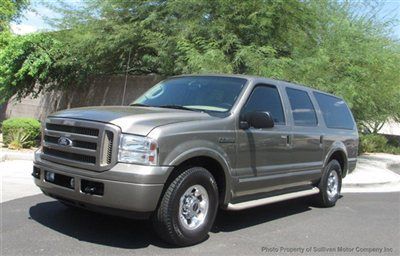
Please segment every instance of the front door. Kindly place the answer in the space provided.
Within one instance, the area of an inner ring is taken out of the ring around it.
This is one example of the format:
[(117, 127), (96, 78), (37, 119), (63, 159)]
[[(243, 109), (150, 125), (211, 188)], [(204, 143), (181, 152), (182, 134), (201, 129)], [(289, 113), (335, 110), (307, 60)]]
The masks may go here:
[(235, 196), (242, 196), (266, 192), (277, 189), (285, 183), (285, 175), (292, 160), (291, 153), (291, 128), (287, 121), (280, 93), (277, 86), (260, 84), (255, 87), (241, 111), (241, 116), (247, 113), (255, 111), (269, 112), (274, 120), (274, 128), (257, 129), (252, 127), (248, 129), (239, 129), (237, 132), (237, 158), (236, 173), (239, 179), (239, 182), (235, 190)]

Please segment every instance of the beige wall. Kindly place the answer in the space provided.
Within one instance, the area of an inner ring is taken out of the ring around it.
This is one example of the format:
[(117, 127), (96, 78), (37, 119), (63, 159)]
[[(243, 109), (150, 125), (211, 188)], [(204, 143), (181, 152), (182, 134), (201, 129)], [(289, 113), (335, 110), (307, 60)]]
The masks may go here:
[[(125, 80), (125, 76), (100, 76), (92, 78), (90, 84), (82, 88), (71, 89), (66, 91), (54, 91), (41, 94), (38, 98), (34, 99), (28, 97), (19, 102), (12, 99), (6, 104), (1, 107), (0, 119), (15, 117), (31, 117), (43, 120), (49, 114), (55, 111), (68, 108), (87, 106), (108, 105), (121, 105)], [(161, 80), (162, 77), (155, 75), (147, 75), (143, 76), (128, 76), (126, 93), (124, 105), (127, 105), (143, 93), (149, 88)]]

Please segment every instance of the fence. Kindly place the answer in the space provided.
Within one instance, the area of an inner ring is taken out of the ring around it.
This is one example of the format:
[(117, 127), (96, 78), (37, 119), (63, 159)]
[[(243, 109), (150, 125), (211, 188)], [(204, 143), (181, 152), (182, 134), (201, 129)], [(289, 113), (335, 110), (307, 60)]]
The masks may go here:
[(91, 106), (116, 105), (127, 105), (142, 94), (152, 86), (163, 79), (157, 75), (145, 75), (143, 76), (127, 76), (126, 94), (123, 101), (123, 95), (125, 80), (125, 76), (96, 76), (91, 79), (87, 86), (81, 88), (77, 88), (64, 91), (54, 91), (41, 94), (38, 98), (33, 99), (29, 97), (25, 98), (19, 103), (12, 99), (6, 104), (0, 105), (0, 120), (12, 117), (30, 117), (43, 120), (47, 117), (47, 115), (58, 110), (77, 107)]

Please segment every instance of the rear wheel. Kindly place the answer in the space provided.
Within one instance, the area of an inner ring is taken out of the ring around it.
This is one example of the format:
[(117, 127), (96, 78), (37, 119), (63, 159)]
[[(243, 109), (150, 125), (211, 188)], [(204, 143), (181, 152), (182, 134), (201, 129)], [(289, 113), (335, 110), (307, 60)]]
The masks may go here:
[(340, 196), (340, 192), (342, 183), (342, 179), (341, 174), (342, 172), (340, 163), (336, 160), (331, 160), (324, 169), (323, 175), (318, 186), (320, 190), (317, 200), (319, 205), (323, 207), (331, 207), (335, 205)]
[(201, 167), (194, 167), (188, 169), (178, 176), (169, 186), (164, 194), (159, 206), (153, 218), (153, 224), (156, 231), (160, 237), (167, 242), (180, 246), (186, 246), (198, 243), (206, 239), (215, 219), (218, 206), (218, 189), (214, 177), (205, 169)]

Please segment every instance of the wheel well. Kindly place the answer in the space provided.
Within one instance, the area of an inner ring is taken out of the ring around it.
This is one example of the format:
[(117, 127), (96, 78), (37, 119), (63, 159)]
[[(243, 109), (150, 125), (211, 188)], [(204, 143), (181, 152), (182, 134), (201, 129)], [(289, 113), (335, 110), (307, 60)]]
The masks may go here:
[(176, 166), (172, 172), (167, 179), (166, 186), (164, 186), (164, 190), (166, 190), (171, 182), (183, 172), (189, 168), (194, 167), (202, 167), (208, 170), (213, 176), (217, 184), (219, 196), (219, 203), (222, 204), (224, 200), (225, 195), (226, 183), (225, 176), (223, 168), (220, 163), (216, 160), (210, 157), (204, 156), (200, 156), (198, 157), (194, 157), (187, 160)]
[(346, 163), (346, 158), (343, 152), (339, 151), (335, 151), (330, 157), (328, 162), (329, 162), (334, 159), (338, 161), (341, 167), (342, 171), (342, 176), (346, 174), (347, 173), (346, 168), (347, 168)]

